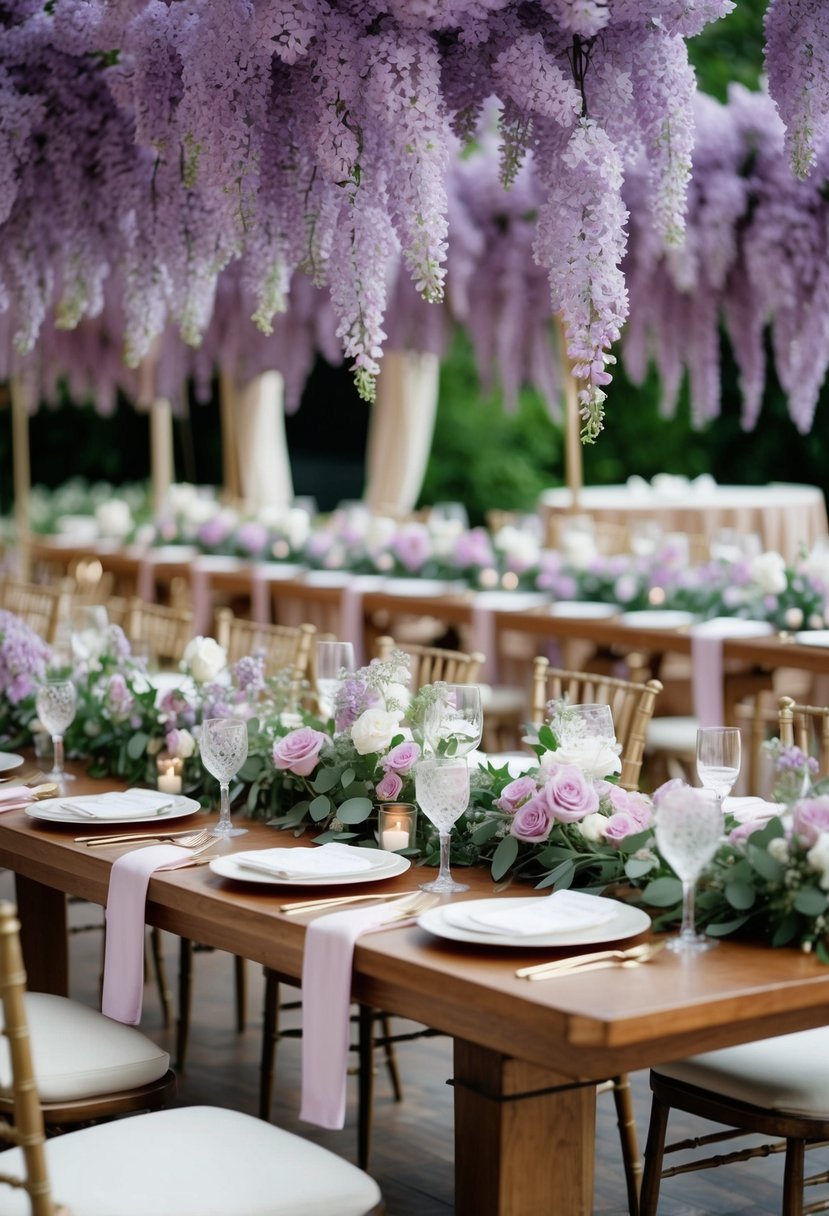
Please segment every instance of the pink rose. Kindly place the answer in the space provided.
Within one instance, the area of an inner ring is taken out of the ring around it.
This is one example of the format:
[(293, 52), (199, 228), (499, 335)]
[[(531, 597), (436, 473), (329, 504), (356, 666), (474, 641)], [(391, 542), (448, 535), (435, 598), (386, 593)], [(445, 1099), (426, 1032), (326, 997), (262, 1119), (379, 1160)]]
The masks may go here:
[(538, 792), (535, 779), (527, 775), (512, 781), (505, 786), (500, 797), (494, 804), (498, 809), (510, 813), (515, 813), (519, 807)]
[(377, 783), (376, 790), (377, 797), (382, 800), (391, 801), (396, 800), (401, 791), (403, 784), (402, 780), (398, 773), (390, 770), (386, 772), (382, 779)]
[(393, 747), (381, 761), (381, 765), (387, 773), (391, 771), (395, 773), (404, 774), (408, 773), (421, 756), (421, 750), (418, 744), (410, 740), (406, 740)]
[(292, 731), (274, 744), (272, 755), (274, 766), (280, 770), (288, 770), (300, 776), (309, 776), (317, 764), (322, 746), (329, 741), (328, 736), (309, 727), (303, 727)]
[(813, 846), (822, 833), (829, 831), (829, 796), (799, 800), (794, 806), (792, 812), (792, 820), (793, 830), (796, 835), (802, 838), (807, 845)]
[(638, 792), (625, 790), (611, 783), (608, 787), (607, 797), (614, 813), (623, 813), (631, 817), (639, 826), (639, 831), (647, 827), (652, 823), (652, 807), (649, 799), (644, 795)]
[(618, 811), (608, 817), (605, 826), (605, 840), (612, 844), (618, 844), (628, 836), (638, 834), (642, 829), (642, 825), (635, 817), (627, 811)]
[(545, 786), (545, 794), (552, 817), (562, 822), (575, 822), (598, 810), (599, 798), (593, 783), (587, 780), (581, 770), (572, 765), (556, 765), (551, 771)]
[(510, 834), (520, 840), (530, 843), (537, 843), (547, 838), (553, 825), (553, 817), (542, 793), (524, 803), (517, 811), (510, 825)]

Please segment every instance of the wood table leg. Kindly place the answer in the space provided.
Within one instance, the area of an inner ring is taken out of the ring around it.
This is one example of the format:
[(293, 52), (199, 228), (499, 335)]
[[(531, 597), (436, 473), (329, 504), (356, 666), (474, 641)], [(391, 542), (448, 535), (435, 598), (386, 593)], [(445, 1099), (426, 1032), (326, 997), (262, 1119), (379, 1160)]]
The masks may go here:
[(456, 1039), (454, 1055), (456, 1182), (455, 1209), (458, 1216), (534, 1216), (553, 1211), (572, 1216), (591, 1216), (593, 1200), (596, 1082), (581, 1084), (480, 1047)]
[(63, 892), (17, 874), (15, 878), (17, 908), (21, 926), (21, 940), (29, 990), (68, 996), (69, 981), (68, 970), (66, 899)]

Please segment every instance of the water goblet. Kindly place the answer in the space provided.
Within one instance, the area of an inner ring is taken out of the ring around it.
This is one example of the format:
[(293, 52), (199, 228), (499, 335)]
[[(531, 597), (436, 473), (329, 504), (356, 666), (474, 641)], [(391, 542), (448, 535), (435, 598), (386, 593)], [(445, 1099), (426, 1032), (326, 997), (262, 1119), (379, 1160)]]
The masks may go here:
[(51, 771), (45, 775), (46, 778), (59, 784), (76, 779), (72, 774), (64, 772), (64, 747), (63, 734), (75, 718), (77, 700), (75, 686), (70, 679), (48, 679), (38, 687), (36, 695), (36, 709), (37, 715), (45, 731), (51, 736), (53, 747), (53, 766)]
[(459, 883), (452, 878), (450, 867), (450, 843), (452, 827), (468, 806), (470, 785), (467, 761), (465, 757), (425, 759), (417, 764), (415, 770), (415, 787), (416, 801), (425, 815), (438, 830), (440, 846), (440, 867), (438, 876), (432, 882), (421, 884), (421, 889), (438, 894), (463, 892), (469, 889), (467, 885)]
[(212, 835), (224, 838), (244, 834), (247, 829), (231, 825), (229, 783), (244, 763), (248, 753), (248, 736), (246, 723), (242, 719), (228, 718), (208, 718), (202, 724), (199, 742), (201, 758), (204, 767), (220, 782), (220, 818), (212, 830)]
[(352, 672), (354, 668), (354, 649), (352, 643), (335, 641), (318, 641), (316, 645), (315, 664), (315, 680), (321, 713), (326, 717), (333, 716), (334, 708), (341, 672)]
[(470, 684), (441, 684), (437, 686), (438, 695), (425, 711), (423, 726), (424, 740), (429, 750), (439, 757), (465, 757), (480, 744), (483, 726), (483, 712), (479, 685)]
[(553, 710), (551, 726), (561, 745), (569, 745), (587, 740), (595, 740), (607, 744), (615, 743), (615, 729), (610, 705), (597, 703), (571, 704), (558, 702)]
[(654, 808), (654, 823), (657, 846), (662, 856), (671, 866), (683, 885), (682, 920), (679, 933), (666, 941), (666, 947), (677, 953), (690, 954), (701, 953), (718, 945), (717, 940), (697, 932), (695, 926), (695, 900), (696, 884), (701, 872), (713, 857), (722, 839), (724, 824), (721, 800), (712, 790), (681, 786), (661, 794)]
[(699, 779), (703, 788), (713, 790), (721, 801), (729, 794), (739, 776), (741, 759), (741, 737), (739, 728), (723, 727), (707, 727), (698, 729), (696, 745), (696, 766)]

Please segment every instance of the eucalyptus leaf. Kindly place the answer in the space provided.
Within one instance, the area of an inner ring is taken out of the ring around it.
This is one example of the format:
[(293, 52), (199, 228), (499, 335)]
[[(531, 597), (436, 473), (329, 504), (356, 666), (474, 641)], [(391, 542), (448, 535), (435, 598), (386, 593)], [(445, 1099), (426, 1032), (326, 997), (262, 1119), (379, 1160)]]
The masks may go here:
[(311, 817), (315, 822), (319, 822), (328, 817), (333, 809), (333, 805), (330, 799), (324, 795), (319, 795), (310, 802), (309, 807), (309, 813)]
[(795, 910), (809, 917), (815, 917), (825, 913), (827, 906), (827, 897), (821, 890), (813, 886), (804, 886), (798, 891), (793, 904)]
[(494, 853), (491, 865), (492, 878), (497, 881), (503, 877), (512, 866), (517, 856), (519, 844), (518, 840), (512, 836), (506, 836), (501, 840)]
[(323, 768), (318, 774), (312, 785), (314, 791), (321, 794), (326, 793), (333, 789), (339, 782), (342, 769), (335, 766), (330, 768)]
[(668, 907), (680, 903), (682, 899), (682, 885), (679, 879), (670, 877), (662, 877), (654, 880), (647, 885), (643, 892), (643, 900), (646, 904), (656, 907)]
[(345, 788), (352, 784), (355, 778), (355, 773), (353, 767), (347, 767), (342, 773), (340, 780), (340, 784)]
[(550, 886), (554, 886), (558, 889), (568, 889), (571, 885), (576, 872), (576, 868), (572, 861), (563, 862), (541, 880), (537, 885), (537, 889), (542, 889)]
[(626, 861), (624, 869), (625, 875), (632, 880), (642, 877), (650, 871), (654, 867), (655, 861), (644, 858), (631, 857)]
[(341, 823), (354, 824), (364, 822), (372, 812), (373, 804), (369, 798), (350, 798), (341, 804), (336, 810), (336, 817)]
[(129, 758), (134, 761), (140, 759), (146, 752), (149, 741), (149, 737), (143, 730), (131, 735), (127, 742), (126, 751)]
[(762, 848), (758, 847), (752, 843), (747, 846), (747, 856), (754, 870), (763, 878), (770, 882), (778, 883), (782, 882), (785, 872), (784, 866), (772, 857)]
[(756, 892), (754, 887), (748, 883), (729, 881), (725, 887), (725, 896), (730, 906), (737, 910), (745, 910), (751, 908), (756, 899)]
[(706, 934), (713, 937), (722, 937), (727, 936), (735, 932), (750, 920), (750, 916), (744, 915), (730, 920), (712, 923), (706, 925), (705, 930)]
[(478, 826), (470, 835), (471, 842), (476, 845), (481, 845), (487, 843), (498, 831), (501, 826), (497, 820), (494, 819), (486, 821)]

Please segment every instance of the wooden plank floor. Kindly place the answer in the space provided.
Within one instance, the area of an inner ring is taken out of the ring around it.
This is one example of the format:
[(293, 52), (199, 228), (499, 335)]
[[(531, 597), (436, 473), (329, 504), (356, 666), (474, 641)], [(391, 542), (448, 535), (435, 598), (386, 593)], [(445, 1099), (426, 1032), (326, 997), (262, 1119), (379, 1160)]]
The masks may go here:
[[(383, 1190), (389, 1216), (449, 1216), (453, 1211), (453, 1132), (450, 1041), (437, 1037), (399, 1046), (398, 1056), (404, 1087), (404, 1101), (395, 1104), (384, 1068), (378, 1069), (374, 1115), (374, 1140), (371, 1168)], [(195, 956), (192, 1027), (186, 1069), (179, 1075), (178, 1104), (216, 1104), (256, 1113), (262, 989), (261, 968), (247, 964), (249, 1006), (246, 1032), (235, 1031), (233, 962), (227, 953), (198, 951)], [(773, 1216), (780, 1211), (782, 1160), (777, 1157), (687, 1176), (664, 1183), (659, 1216)], [(298, 1121), (300, 1045), (298, 1039), (283, 1039), (279, 1046), (272, 1118), (280, 1125), (320, 1143), (352, 1161), (356, 1159), (356, 1078), (350, 1085), (346, 1126), (342, 1132), (327, 1132)], [(627, 1211), (613, 1100), (609, 1093), (598, 1096), (598, 1117), (595, 1216), (624, 1216)], [(102, 937), (97, 931), (73, 935), (70, 949), (72, 996), (92, 1004), (97, 1003)], [(148, 979), (141, 1029), (173, 1051), (174, 1030), (163, 1026), (156, 984)], [(633, 1077), (638, 1130), (644, 1142), (650, 1105), (646, 1072)], [(168, 980), (174, 984), (177, 966), (177, 938), (164, 937)], [(711, 1126), (676, 1117), (671, 1128), (683, 1135), (704, 1134)], [(88, 921), (100, 913), (84, 904), (71, 910), (70, 919)], [(810, 1166), (829, 1168), (829, 1150), (810, 1154)], [(0, 873), (0, 897), (13, 897), (11, 875)], [(558, 1208), (553, 1194), (548, 1209), (536, 1216), (571, 1216)], [(285, 1025), (298, 1024), (296, 1014), (287, 1014)], [(408, 1028), (396, 1019), (396, 1029)]]

